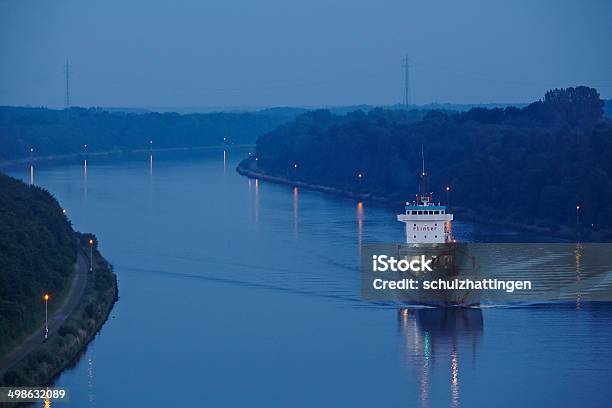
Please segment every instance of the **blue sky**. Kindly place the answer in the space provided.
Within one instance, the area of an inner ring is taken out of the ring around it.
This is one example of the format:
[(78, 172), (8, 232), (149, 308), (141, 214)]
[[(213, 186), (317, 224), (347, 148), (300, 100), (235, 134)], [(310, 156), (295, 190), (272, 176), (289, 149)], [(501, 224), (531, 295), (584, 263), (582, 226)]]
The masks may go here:
[(62, 106), (64, 101), (63, 65), (68, 57), (72, 66), (72, 102), (82, 106), (156, 107), (163, 106), (309, 106), (359, 104), (390, 104), (403, 101), (403, 54), (411, 56), (412, 99), (416, 103), (445, 102), (460, 103), (527, 102), (540, 98), (547, 89), (583, 84), (596, 87), (605, 98), (612, 98), (612, 2), (603, 0), (576, 1), (492, 0), (371, 1), (351, 0), (232, 0), (118, 1), (56, 0), (52, 1), (0, 0), (0, 104)]

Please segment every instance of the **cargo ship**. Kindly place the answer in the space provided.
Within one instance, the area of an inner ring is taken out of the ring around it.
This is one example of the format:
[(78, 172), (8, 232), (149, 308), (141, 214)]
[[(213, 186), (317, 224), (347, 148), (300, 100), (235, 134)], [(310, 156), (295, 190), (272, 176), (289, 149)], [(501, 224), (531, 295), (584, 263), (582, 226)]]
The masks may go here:
[[(405, 244), (398, 246), (399, 258), (412, 259), (423, 255), (433, 259), (433, 271), (421, 272), (410, 272), (413, 278), (421, 280), (435, 280), (439, 279), (450, 280), (460, 277), (475, 277), (477, 273), (477, 267), (475, 259), (465, 252), (465, 247), (458, 244), (452, 233), (452, 223), (454, 218), (449, 206), (434, 202), (432, 193), (428, 188), (428, 176), (425, 166), (424, 156), (422, 153), (422, 170), (420, 176), (419, 192), (413, 201), (405, 203), (405, 212), (396, 216), (397, 220), (405, 224)], [(407, 302), (414, 302), (439, 306), (471, 306), (479, 304), (478, 296), (474, 291), (452, 290), (422, 290), (410, 295), (411, 299), (401, 299)]]

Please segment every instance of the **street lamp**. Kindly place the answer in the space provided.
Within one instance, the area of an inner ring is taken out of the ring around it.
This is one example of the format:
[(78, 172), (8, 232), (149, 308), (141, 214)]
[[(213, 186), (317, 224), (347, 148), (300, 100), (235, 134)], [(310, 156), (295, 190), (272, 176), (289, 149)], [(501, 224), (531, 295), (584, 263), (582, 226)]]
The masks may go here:
[(447, 185), (445, 188), (446, 194), (446, 198), (447, 198), (446, 202), (447, 206), (451, 207), (450, 206), (450, 193), (451, 187)]
[(93, 246), (94, 242), (93, 239), (91, 239), (89, 240), (90, 254), (90, 271), (93, 271)]
[(49, 294), (47, 293), (46, 292), (43, 296), (43, 298), (45, 302), (45, 334), (44, 338), (47, 339), (49, 330), (48, 327), (48, 306)]

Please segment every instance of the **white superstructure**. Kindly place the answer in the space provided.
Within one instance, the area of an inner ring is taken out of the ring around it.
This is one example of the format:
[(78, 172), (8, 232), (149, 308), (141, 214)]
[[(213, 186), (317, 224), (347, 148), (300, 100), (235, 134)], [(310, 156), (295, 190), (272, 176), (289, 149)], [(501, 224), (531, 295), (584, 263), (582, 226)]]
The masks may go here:
[(397, 216), (398, 221), (405, 223), (406, 239), (406, 243), (444, 243), (453, 241), (452, 234), (452, 227), (453, 215), (448, 212), (447, 206), (431, 203), (426, 196), (417, 196), (417, 201), (412, 203), (407, 202), (405, 208), (405, 213)]

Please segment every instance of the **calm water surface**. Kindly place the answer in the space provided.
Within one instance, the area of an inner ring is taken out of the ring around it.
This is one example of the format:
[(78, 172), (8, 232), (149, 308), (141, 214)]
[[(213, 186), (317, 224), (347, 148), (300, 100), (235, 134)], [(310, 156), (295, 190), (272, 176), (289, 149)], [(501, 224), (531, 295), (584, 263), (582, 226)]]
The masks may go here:
[[(66, 209), (77, 230), (97, 233), (102, 253), (113, 263), (119, 279), (120, 298), (109, 320), (76, 365), (62, 374), (56, 385), (70, 388), (72, 407), (267, 406), (506, 407), (612, 406), (612, 308), (608, 306), (497, 308), (458, 310), (424, 309), (399, 310), (391, 305), (364, 302), (359, 299), (359, 243), (402, 241), (403, 226), (395, 220), (395, 211), (242, 177), (233, 170), (245, 151), (217, 151), (188, 156), (101, 163), (90, 160), (85, 175), (82, 163), (35, 170), (35, 182), (51, 191)], [(496, 228), (455, 222), (455, 234), (463, 241), (518, 241), (538, 238)], [(11, 174), (28, 181), (28, 169), (19, 169)]]

